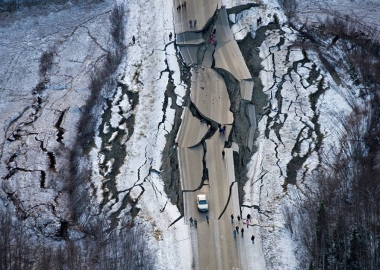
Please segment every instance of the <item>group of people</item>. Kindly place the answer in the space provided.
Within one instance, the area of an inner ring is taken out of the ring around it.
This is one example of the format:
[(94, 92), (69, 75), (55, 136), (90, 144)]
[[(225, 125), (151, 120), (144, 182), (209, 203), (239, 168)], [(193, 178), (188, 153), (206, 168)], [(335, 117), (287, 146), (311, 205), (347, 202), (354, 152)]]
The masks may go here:
[[(239, 234), (240, 232), (241, 237), (244, 237), (244, 228), (240, 228), (238, 225), (234, 228), (233, 233), (234, 238), (236, 238), (237, 234)], [(192, 219), (194, 218), (190, 217), (189, 222), (190, 222), (190, 226), (195, 226), (193, 227), (197, 228), (198, 223), (197, 219)], [(249, 227), (249, 223), (251, 219), (252, 218), (250, 214), (247, 214), (246, 225), (247, 223), (247, 228)], [(253, 234), (251, 237), (252, 244), (254, 244), (255, 237)], [(234, 223), (234, 216), (235, 215), (231, 214), (231, 223)], [(239, 214), (237, 217), (239, 224), (242, 219)], [(207, 214), (206, 217), (207, 224), (209, 224), (209, 218)]]
[[(249, 227), (250, 221), (252, 218), (250, 214), (247, 214), (247, 219), (245, 221), (246, 225), (247, 223), (247, 228)], [(239, 223), (240, 223), (240, 219), (241, 221), (242, 219), (244, 224), (244, 219), (239, 215), (237, 217)], [(234, 216), (235, 215), (231, 214), (231, 223), (234, 223)]]
[(186, 1), (184, 2), (183, 3), (178, 5), (177, 7), (177, 11), (181, 11), (181, 7), (182, 9), (186, 9)]
[[(194, 218), (190, 217), (189, 222), (190, 222), (190, 226), (193, 226), (194, 224), (195, 228), (197, 228), (197, 225), (198, 223), (197, 219), (192, 219)], [(207, 224), (209, 224), (209, 218), (207, 214), (206, 217)]]
[(198, 219), (193, 219), (191, 216), (189, 220), (190, 222), (190, 226), (193, 226), (194, 224), (195, 228), (197, 228), (198, 221), (196, 220)]
[[(219, 131), (221, 135), (224, 135), (226, 131), (226, 127), (224, 124), (223, 128), (219, 123)], [(225, 152), (223, 148), (222, 153), (222, 158), (223, 160), (225, 156)]]
[(197, 20), (192, 21), (194, 20), (189, 20), (190, 28), (194, 27), (192, 26), (196, 27), (197, 21)]
[[(237, 225), (233, 231), (233, 235), (235, 239), (238, 233), (239, 235), (239, 228), (240, 230), (241, 237), (244, 237), (244, 228), (242, 228), (240, 229), (238, 225)], [(247, 228), (249, 228), (249, 223), (252, 217), (249, 213), (246, 220)], [(234, 223), (234, 216), (235, 215), (231, 214), (231, 223)], [(251, 237), (252, 244), (254, 244), (254, 241), (255, 237), (253, 234)], [(237, 217), (239, 224), (241, 219), (242, 221), (242, 219), (239, 214)]]
[(257, 20), (257, 24), (258, 26), (262, 24), (262, 19), (260, 16)]
[[(236, 238), (236, 235), (239, 234), (239, 226), (236, 226), (233, 232), (234, 238)], [(244, 237), (244, 228), (242, 228), (240, 229), (241, 237)]]

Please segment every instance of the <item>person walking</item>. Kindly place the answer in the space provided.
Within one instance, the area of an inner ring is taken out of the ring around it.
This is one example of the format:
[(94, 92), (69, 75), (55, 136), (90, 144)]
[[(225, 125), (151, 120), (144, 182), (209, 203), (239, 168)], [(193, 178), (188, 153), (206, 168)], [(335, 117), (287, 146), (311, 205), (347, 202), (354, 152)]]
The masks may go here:
[(251, 237), (252, 244), (254, 244), (255, 236), (253, 234)]
[(221, 125), (219, 128), (220, 135), (224, 135), (226, 130), (226, 128), (224, 125), (222, 129)]
[(197, 21), (198, 20), (194, 20), (194, 27), (196, 27)]
[(171, 42), (172, 36), (172, 32), (170, 32), (169, 35), (169, 39)]
[(184, 5), (185, 10), (186, 8), (186, 4), (187, 4), (185, 0)]
[(239, 234), (239, 226), (235, 226), (237, 227), (235, 228), (238, 234)]
[(193, 21), (191, 20), (189, 20), (190, 28), (192, 28), (192, 25)]
[(132, 40), (133, 44), (135, 44), (135, 40), (136, 40), (135, 36), (133, 34)]
[(249, 214), (247, 214), (247, 219), (250, 220), (251, 219), (251, 215)]
[(241, 237), (243, 237), (244, 232), (244, 228), (241, 228)]
[(225, 157), (225, 152), (226, 151), (222, 150), (222, 159), (226, 158)]
[(209, 218), (207, 214), (206, 217), (207, 224), (209, 224)]
[(246, 220), (247, 228), (249, 228), (249, 226), (250, 220), (248, 219)]
[(234, 216), (235, 215), (231, 214), (231, 223), (235, 222), (234, 221)]
[(197, 227), (197, 223), (198, 223), (196, 218), (195, 220), (194, 218), (194, 225), (196, 229)]
[(235, 229), (233, 231), (234, 238), (236, 238), (236, 235), (237, 233)]
[(240, 215), (239, 214), (237, 217), (239, 224), (241, 219)]
[(193, 226), (193, 218), (191, 216), (189, 220), (190, 222), (190, 226)]

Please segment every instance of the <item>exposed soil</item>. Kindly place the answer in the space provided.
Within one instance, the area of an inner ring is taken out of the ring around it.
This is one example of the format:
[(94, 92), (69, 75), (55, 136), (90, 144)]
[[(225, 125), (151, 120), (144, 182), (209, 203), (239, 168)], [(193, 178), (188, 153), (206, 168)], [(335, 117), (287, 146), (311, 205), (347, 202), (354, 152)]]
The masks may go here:
[[(182, 121), (181, 117), (183, 109), (184, 108), (176, 104), (177, 98), (175, 91), (175, 86), (173, 83), (172, 72), (169, 72), (169, 79), (166, 91), (165, 92), (165, 100), (171, 97), (172, 101), (171, 109), (175, 109), (175, 114), (173, 127), (170, 133), (166, 135), (166, 144), (163, 153), (162, 165), (160, 169), (162, 174), (162, 178), (165, 184), (164, 188), (167, 195), (170, 199), (172, 204), (176, 205), (183, 216), (184, 211), (182, 191), (180, 179), (180, 175), (177, 149), (175, 140), (179, 130)], [(178, 55), (178, 62), (181, 68), (181, 80), (187, 84), (188, 86), (184, 100), (183, 106), (188, 106), (190, 102), (189, 103), (191, 77), (190, 68), (185, 65)]]
[[(265, 39), (265, 31), (273, 29), (277, 29), (279, 25), (273, 24), (269, 24), (258, 29), (254, 38), (249, 34), (240, 42), (238, 44), (244, 58), (253, 80), (254, 84), (251, 101), (241, 100), (240, 94), (240, 90), (236, 93), (235, 88), (239, 88), (239, 84), (233, 81), (227, 76), (223, 76), (226, 82), (231, 102), (231, 110), (234, 114), (234, 120), (233, 129), (228, 143), (234, 142), (239, 145), (239, 153), (234, 152), (234, 159), (235, 179), (238, 184), (239, 200), (241, 206), (245, 194), (243, 189), (248, 179), (246, 175), (247, 173), (247, 166), (252, 156), (257, 150), (255, 146), (253, 146), (252, 153), (246, 145), (247, 138), (250, 126), (250, 122), (246, 114), (246, 108), (249, 103), (255, 105), (257, 122), (261, 119), (263, 114), (265, 113), (265, 109), (268, 105), (268, 100), (266, 94), (262, 91), (263, 86), (259, 77), (259, 73), (262, 68), (260, 63), (264, 60), (259, 57), (259, 48)], [(258, 136), (257, 130), (253, 140), (256, 140)]]
[[(242, 203), (244, 195), (243, 187), (248, 179), (246, 176), (247, 172), (247, 165), (256, 150), (254, 146), (252, 153), (246, 145), (247, 138), (250, 126), (250, 122), (245, 112), (247, 104), (254, 104), (256, 109), (256, 116), (258, 121), (264, 113), (265, 108), (268, 104), (267, 96), (262, 91), (263, 87), (258, 76), (261, 69), (261, 64), (262, 60), (259, 56), (259, 52), (258, 48), (264, 40), (266, 30), (279, 28), (275, 23), (262, 27), (258, 30), (254, 39), (249, 34), (244, 40), (239, 43), (239, 46), (250, 72), (254, 82), (254, 87), (251, 101), (241, 100), (240, 89), (239, 82), (230, 74), (222, 70), (218, 70), (225, 80), (231, 103), (231, 110), (234, 115), (234, 121), (232, 131), (225, 146), (230, 148), (233, 141), (239, 145), (239, 153), (234, 153), (235, 175), (235, 179), (238, 185), (240, 205)], [(161, 169), (163, 179), (165, 183), (165, 191), (168, 195), (172, 203), (177, 205), (183, 215), (183, 203), (177, 152), (175, 141), (181, 122), (180, 118), (183, 109), (175, 104), (176, 96), (174, 92), (174, 86), (170, 79), (169, 81), (165, 95), (173, 99), (172, 109), (176, 109), (174, 124), (172, 131), (167, 136), (167, 142), (163, 154), (163, 163)], [(180, 62), (182, 73), (182, 80), (190, 87), (190, 70)], [(187, 101), (189, 98), (189, 89), (186, 96)], [(257, 133), (254, 139), (257, 139)]]

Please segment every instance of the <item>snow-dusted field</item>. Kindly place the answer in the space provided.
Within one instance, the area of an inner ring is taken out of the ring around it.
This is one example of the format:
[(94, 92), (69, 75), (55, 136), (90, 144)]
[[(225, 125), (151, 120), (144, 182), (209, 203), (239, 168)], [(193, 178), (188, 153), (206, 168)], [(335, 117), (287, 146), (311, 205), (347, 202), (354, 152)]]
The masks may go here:
[[(61, 8), (49, 7), (35, 16), (22, 16), (26, 12), (21, 10), (9, 23), (3, 23), (0, 29), (2, 66), (0, 84), (2, 96), (0, 107), (2, 116), (1, 173), (4, 178), (0, 196), (7, 205), (8, 196), (13, 197), (18, 206), (29, 215), (29, 225), (38, 227), (44, 234), (53, 236), (60, 227), (60, 220), (69, 219), (67, 194), (63, 190), (62, 172), (67, 164), (67, 156), (59, 154), (60, 148), (74, 146), (81, 109), (89, 96), (89, 85), (91, 73), (111, 48), (109, 16), (114, 4), (112, 0), (97, 5), (69, 6)], [(98, 205), (93, 205), (93, 214), (97, 214), (100, 204), (104, 204), (101, 208), (109, 215), (122, 210), (118, 215), (125, 216), (130, 207), (123, 210), (122, 202), (128, 196), (133, 200), (142, 195), (137, 205), (141, 210), (134, 221), (152, 234), (147, 238), (158, 252), (158, 269), (189, 269), (190, 260), (188, 233), (183, 221), (169, 227), (172, 222), (180, 216), (178, 209), (170, 203), (163, 190), (163, 183), (160, 177), (161, 153), (165, 144), (165, 135), (171, 131), (174, 114), (170, 108), (172, 101), (169, 97), (164, 108), (165, 93), (169, 78), (169, 69), (174, 71), (172, 75), (180, 105), (184, 90), (180, 78), (173, 43), (169, 45), (168, 34), (173, 31), (172, 6), (171, 1), (118, 1), (125, 4), (127, 50), (117, 75), (121, 85), (111, 98), (111, 115), (110, 120), (101, 123), (103, 133), (113, 132), (108, 143), (116, 139), (118, 132), (125, 132), (125, 120), (134, 115), (135, 122), (133, 135), (126, 132), (123, 140), (127, 152), (115, 182), (116, 194), (109, 192), (104, 184), (106, 177), (99, 164), (105, 161), (102, 137), (96, 138), (96, 147), (90, 153), (93, 163), (92, 184)], [(53, 64), (46, 74), (39, 73), (40, 57), (46, 51), (53, 51)], [(131, 105), (131, 100), (122, 88), (138, 96), (137, 103)], [(107, 173), (111, 173), (115, 157), (107, 161)], [(46, 84), (41, 92), (35, 90), (39, 83)], [(132, 44), (132, 35), (136, 36), (136, 44)]]
[[(0, 71), (1, 102), (0, 107), (2, 128), (0, 132), (1, 138), (1, 163), (0, 170), (3, 181), (1, 197), (5, 202), (9, 199), (14, 200), (16, 206), (26, 213), (28, 222), (36, 226), (47, 235), (54, 235), (62, 220), (68, 219), (67, 204), (67, 193), (63, 191), (65, 176), (60, 173), (67, 169), (67, 156), (59, 154), (59, 149), (72, 146), (77, 134), (76, 124), (80, 110), (89, 95), (88, 87), (91, 69), (101, 57), (104, 57), (109, 37), (108, 15), (112, 8), (111, 2), (93, 6), (83, 6), (73, 9), (67, 7), (58, 12), (52, 7), (44, 9), (41, 13), (34, 16), (26, 16), (24, 11), (14, 14), (14, 20), (3, 21), (0, 29), (1, 43), (0, 53), (2, 60)], [(52, 51), (53, 61), (50, 70), (46, 73), (40, 72), (40, 60), (42, 53)]]
[[(260, 207), (261, 212), (253, 211), (260, 228), (257, 232), (261, 235), (267, 269), (295, 269), (300, 267), (297, 260), (305, 252), (298, 247), (299, 236), (296, 232), (290, 233), (285, 214), (285, 207), (291, 208), (303, 195), (313, 188), (312, 183), (308, 182), (308, 177), (321, 162), (322, 157), (338, 146), (337, 140), (339, 135), (340, 127), (336, 117), (343, 117), (350, 113), (352, 109), (346, 98), (350, 95), (346, 90), (357, 91), (349, 77), (343, 78), (344, 84), (338, 85), (321, 62), (317, 54), (308, 50), (306, 59), (300, 48), (290, 47), (297, 40), (297, 33), (292, 29), (286, 26), (286, 19), (274, 3), (268, 2), (267, 8), (259, 10), (251, 9), (231, 17), (237, 22), (232, 26), (234, 30), (236, 39), (242, 39), (245, 35), (250, 34), (255, 37), (257, 27), (256, 20), (260, 15), (263, 19), (263, 25), (267, 25), (275, 11), (282, 26), (280, 30), (269, 30), (265, 32), (266, 38), (260, 47), (261, 67), (260, 78), (269, 102), (268, 107), (269, 113), (265, 114), (259, 122), (258, 127), (260, 134), (255, 143), (258, 150), (253, 156), (250, 163), (248, 175), (250, 179), (245, 188), (246, 194), (245, 205), (256, 205)], [(376, 14), (373, 2), (369, 1), (365, 3), (358, 9), (347, 1), (336, 2), (325, 4), (331, 9), (347, 14), (353, 12), (362, 21), (375, 27), (373, 18)], [(311, 10), (324, 4), (322, 0), (317, 3), (305, 3)], [(298, 15), (302, 17), (309, 15), (300, 8)], [(360, 18), (363, 14), (369, 15), (366, 19)], [(339, 61), (339, 55), (334, 55), (335, 60)], [(292, 169), (297, 169), (297, 175), (293, 174)]]
[[(113, 7), (113, 0), (96, 5), (68, 6), (59, 9), (51, 6), (38, 14), (26, 16), (24, 11), (14, 14), (12, 19), (0, 23), (1, 66), (0, 70), (1, 114), (0, 149), (2, 183), (0, 197), (6, 206), (11, 200), (27, 214), (26, 223), (53, 237), (62, 220), (70, 219), (67, 194), (64, 190), (64, 172), (68, 157), (59, 150), (73, 147), (78, 130), (77, 124), (82, 109), (90, 95), (89, 86), (92, 71), (111, 49), (109, 15)], [(157, 249), (158, 269), (191, 269), (192, 257), (188, 228), (183, 219), (170, 226), (180, 215), (177, 207), (171, 203), (164, 191), (164, 185), (161, 174), (162, 154), (166, 141), (165, 137), (172, 129), (174, 119), (173, 100), (165, 94), (169, 80), (174, 83), (177, 105), (182, 106), (187, 86), (181, 80), (175, 47), (168, 34), (173, 31), (173, 2), (164, 0), (118, 0), (125, 5), (127, 50), (116, 75), (119, 86), (112, 94), (111, 102), (103, 108), (111, 117), (98, 120), (101, 128), (97, 133), (96, 145), (90, 153), (92, 163), (91, 192), (94, 196), (93, 214), (103, 211), (110, 216), (117, 214), (116, 219), (127, 217), (131, 206), (124, 205), (128, 198), (138, 203), (139, 213), (134, 220), (137, 225), (147, 228), (150, 233), (147, 239)], [(342, 87), (353, 87), (347, 78), (345, 86), (338, 86), (316, 55), (309, 52), (306, 59), (300, 48), (290, 47), (297, 38), (297, 33), (287, 26), (284, 14), (276, 1), (263, 0), (261, 8), (253, 8), (230, 16), (235, 39), (241, 40), (247, 35), (256, 36), (258, 16), (263, 18), (262, 28), (272, 22), (275, 13), (282, 28), (266, 30), (264, 41), (258, 49), (262, 67), (260, 78), (268, 99), (267, 111), (258, 122), (257, 151), (250, 161), (244, 205), (259, 206), (261, 211), (244, 207), (243, 214), (252, 213), (256, 225), (253, 229), (262, 245), (246, 252), (256, 252), (256, 256), (264, 256), (266, 265), (257, 265), (254, 260), (247, 262), (246, 269), (298, 269), (297, 257), (300, 253), (297, 232), (289, 234), (282, 206), (289, 206), (313, 185), (307, 181), (309, 175), (320, 163), (321, 153), (335, 146), (337, 138), (335, 115), (344, 115), (350, 112)], [(336, 9), (346, 14), (354, 13), (357, 19), (374, 28), (378, 28), (376, 1), (313, 1), (299, 5), (300, 16), (316, 15), (316, 8)], [(45, 75), (39, 71), (41, 54), (53, 51), (53, 65)], [(118, 141), (125, 149), (122, 155), (109, 158), (105, 153), (119, 146), (112, 141)], [(229, 0), (222, 3), (228, 8), (249, 3), (252, 1)], [(134, 133), (129, 133), (126, 122), (134, 118)], [(297, 168), (297, 175), (289, 174), (289, 163)], [(117, 173), (111, 188), (108, 174)], [(42, 82), (45, 86), (41, 93), (37, 88)], [(133, 34), (137, 38), (134, 45), (131, 41)], [(118, 162), (122, 164), (114, 171), (114, 165)]]

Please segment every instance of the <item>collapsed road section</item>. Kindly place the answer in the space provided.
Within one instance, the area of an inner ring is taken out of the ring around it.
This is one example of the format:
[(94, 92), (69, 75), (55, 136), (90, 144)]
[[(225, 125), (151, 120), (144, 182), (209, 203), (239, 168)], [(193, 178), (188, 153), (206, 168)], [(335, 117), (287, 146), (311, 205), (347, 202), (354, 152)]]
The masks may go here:
[[(177, 3), (176, 22), (176, 43), (185, 64), (191, 67), (191, 88), (189, 108), (185, 108), (182, 116), (183, 120), (177, 138), (178, 154), (182, 189), (188, 192), (183, 193), (185, 221), (191, 217), (197, 220), (198, 228), (191, 231), (191, 236), (194, 258), (198, 269), (233, 269), (241, 268), (242, 262), (247, 260), (243, 245), (235, 246), (231, 226), (231, 214), (239, 215), (240, 211), (238, 189), (235, 178), (233, 151), (239, 151), (239, 146), (232, 142), (234, 122), (229, 90), (223, 77), (230, 76), (235, 83), (234, 88), (239, 90), (239, 101), (234, 101), (240, 103), (240, 98), (251, 100), (253, 85), (252, 78), (230, 28), (226, 8), (218, 6), (217, 1), (208, 1), (205, 9), (211, 17), (200, 19), (196, 27), (187, 24), (192, 12), (177, 9), (181, 3)], [(197, 194), (207, 194), (209, 201), (209, 213), (199, 213), (196, 204), (196, 198)], [(246, 109), (248, 121), (253, 127), (256, 123), (254, 107)], [(210, 4), (214, 4), (214, 10), (210, 9)]]

